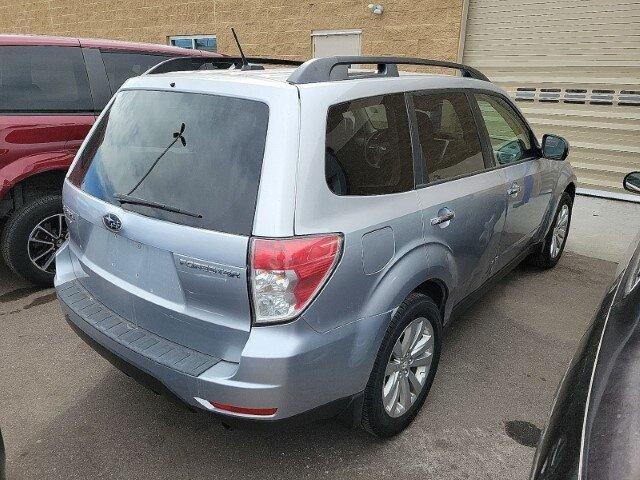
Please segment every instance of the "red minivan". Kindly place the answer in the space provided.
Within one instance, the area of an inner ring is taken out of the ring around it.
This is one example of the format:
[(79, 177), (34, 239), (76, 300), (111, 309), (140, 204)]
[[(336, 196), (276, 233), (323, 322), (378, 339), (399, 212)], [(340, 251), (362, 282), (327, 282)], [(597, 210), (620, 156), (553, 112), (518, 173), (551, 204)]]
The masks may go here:
[(213, 53), (167, 46), (92, 39), (21, 35), (0, 35), (0, 250), (6, 263), (15, 273), (36, 284), (51, 285), (55, 271), (55, 253), (66, 237), (67, 229), (61, 202), (61, 192), (64, 176), (76, 152), (101, 110), (126, 79), (141, 74), (154, 65), (170, 58), (189, 56), (219, 56)]

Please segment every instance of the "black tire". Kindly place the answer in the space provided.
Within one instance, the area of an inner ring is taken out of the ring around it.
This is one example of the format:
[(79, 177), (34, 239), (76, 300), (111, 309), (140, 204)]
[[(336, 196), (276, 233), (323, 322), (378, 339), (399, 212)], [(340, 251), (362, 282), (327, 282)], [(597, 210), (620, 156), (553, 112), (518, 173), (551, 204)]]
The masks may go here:
[[(377, 356), (371, 375), (364, 393), (362, 416), (362, 425), (365, 430), (380, 438), (386, 438), (396, 435), (406, 428), (414, 419), (425, 401), (436, 373), (440, 355), (442, 340), (442, 320), (439, 308), (431, 298), (423, 294), (413, 293), (403, 301), (393, 318), (388, 328)], [(434, 333), (434, 345), (431, 364), (421, 391), (411, 407), (399, 417), (391, 417), (384, 408), (382, 391), (387, 363), (391, 355), (394, 345), (406, 327), (414, 320), (420, 317), (424, 317), (430, 322)]]
[[(540, 245), (538, 251), (533, 254), (528, 258), (530, 263), (542, 269), (549, 269), (554, 267), (559, 261), (563, 253), (569, 233), (570, 229), (571, 218), (573, 201), (571, 196), (565, 191), (561, 197), (554, 216), (553, 222), (546, 236)], [(551, 254), (551, 249), (553, 233), (557, 223), (559, 214), (565, 204), (569, 210), (569, 215), (564, 239), (559, 251), (555, 257)]]
[(0, 248), (4, 261), (11, 270), (19, 276), (34, 284), (48, 287), (53, 284), (54, 274), (42, 270), (35, 266), (29, 257), (28, 246), (29, 235), (38, 224), (49, 216), (62, 213), (62, 200), (61, 195), (47, 195), (34, 199), (17, 210), (10, 216), (2, 232), (0, 239)]

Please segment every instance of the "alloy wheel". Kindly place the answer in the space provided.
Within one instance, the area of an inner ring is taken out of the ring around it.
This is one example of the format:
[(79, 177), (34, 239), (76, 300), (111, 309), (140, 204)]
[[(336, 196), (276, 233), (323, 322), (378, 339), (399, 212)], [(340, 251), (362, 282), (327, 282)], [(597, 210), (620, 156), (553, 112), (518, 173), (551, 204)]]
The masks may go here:
[(68, 236), (68, 228), (64, 214), (56, 214), (46, 218), (36, 225), (29, 235), (27, 248), (30, 261), (40, 270), (51, 274), (55, 273), (55, 254), (66, 240)]
[(395, 343), (387, 364), (382, 389), (383, 406), (388, 415), (395, 418), (399, 417), (408, 411), (417, 398), (424, 387), (430, 369), (434, 351), (435, 340), (433, 328), (428, 319), (420, 317), (413, 320), (403, 331)]
[(555, 259), (559, 254), (564, 244), (566, 238), (569, 219), (569, 205), (563, 204), (557, 218), (556, 224), (553, 231), (551, 240), (550, 253), (551, 257)]

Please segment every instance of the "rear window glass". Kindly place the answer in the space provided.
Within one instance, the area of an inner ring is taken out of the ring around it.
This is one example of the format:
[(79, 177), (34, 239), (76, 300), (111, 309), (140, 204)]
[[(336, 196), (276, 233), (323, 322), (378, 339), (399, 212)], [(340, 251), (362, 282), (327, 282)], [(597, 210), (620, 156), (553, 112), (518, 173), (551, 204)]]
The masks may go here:
[(377, 195), (403, 192), (413, 189), (414, 183), (412, 151), (407, 110), (403, 94), (390, 94), (361, 99), (332, 106), (328, 111), (325, 153), (325, 171), (327, 183), (332, 191), (339, 195)]
[[(265, 145), (269, 111), (266, 104), (256, 101), (221, 96), (187, 93), (148, 91), (121, 91), (100, 121), (69, 176), (70, 181), (92, 196), (147, 216), (186, 225), (229, 233), (247, 235), (251, 233)], [(189, 213), (170, 212), (159, 208), (120, 202), (118, 195), (163, 205)]]
[(111, 90), (115, 93), (125, 81), (130, 78), (135, 76), (139, 76), (150, 68), (172, 57), (159, 55), (128, 52), (116, 52), (102, 51), (102, 56)]
[(31, 112), (35, 113), (78, 112), (93, 111), (93, 107), (87, 74), (80, 48), (48, 46), (1, 46), (0, 51), (0, 112)]

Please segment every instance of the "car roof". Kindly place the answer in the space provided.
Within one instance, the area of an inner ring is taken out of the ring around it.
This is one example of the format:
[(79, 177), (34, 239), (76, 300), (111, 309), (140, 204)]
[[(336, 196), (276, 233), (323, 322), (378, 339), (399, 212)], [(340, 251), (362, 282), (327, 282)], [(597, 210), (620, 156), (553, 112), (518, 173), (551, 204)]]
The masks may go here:
[(9, 34), (2, 34), (0, 37), (0, 45), (4, 46), (11, 45), (9, 46), (30, 45), (53, 46), (80, 46), (79, 39), (75, 38), (56, 36), (27, 35)]
[(158, 44), (131, 42), (105, 39), (83, 38), (78, 38), (59, 36), (29, 35), (15, 34), (0, 34), (0, 46), (65, 46), (76, 47), (99, 48), (109, 50), (114, 50), (148, 52), (178, 56), (209, 56), (216, 57), (221, 55), (216, 53), (199, 50), (192, 50), (165, 45)]
[(220, 80), (225, 79), (233, 81), (235, 79), (253, 79), (261, 81), (286, 82), (288, 78), (296, 68), (266, 68), (263, 70), (249, 70), (245, 71), (238, 69), (223, 69), (205, 70), (181, 71), (171, 72), (160, 74), (154, 74), (155, 77), (188, 78), (211, 79)]

